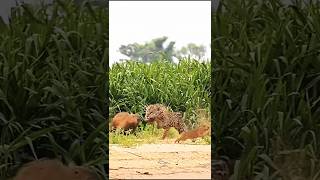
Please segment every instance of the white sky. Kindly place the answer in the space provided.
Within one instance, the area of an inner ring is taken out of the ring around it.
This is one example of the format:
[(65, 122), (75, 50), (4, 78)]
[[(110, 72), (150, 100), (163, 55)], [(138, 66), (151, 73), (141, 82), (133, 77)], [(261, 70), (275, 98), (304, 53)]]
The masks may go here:
[(122, 58), (128, 58), (121, 54), (118, 50), (121, 45), (126, 45), (132, 43), (143, 43), (162, 36), (167, 36), (168, 38), (165, 45), (171, 41), (176, 41), (175, 48), (179, 49), (189, 43), (201, 44), (206, 46), (206, 58), (211, 58), (211, 52), (210, 46), (211, 40), (211, 1), (109, 1), (109, 52), (110, 50), (109, 57), (110, 65)]

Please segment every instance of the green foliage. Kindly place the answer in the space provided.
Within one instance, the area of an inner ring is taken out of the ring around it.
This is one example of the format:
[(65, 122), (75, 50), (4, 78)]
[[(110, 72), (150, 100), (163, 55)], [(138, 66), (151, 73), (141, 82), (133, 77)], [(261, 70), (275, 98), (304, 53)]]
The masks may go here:
[(210, 98), (210, 63), (202, 63), (198, 61), (189, 59), (184, 59), (178, 64), (174, 64), (167, 61), (159, 61), (149, 64), (133, 61), (128, 61), (121, 63), (114, 64), (111, 69), (109, 74), (110, 78), (109, 83), (109, 117), (112, 118), (117, 112), (124, 111), (140, 114), (144, 118), (145, 106), (156, 103), (162, 103), (171, 107), (173, 111), (177, 111), (186, 112), (187, 119), (190, 120), (190, 124), (196, 122), (196, 109), (205, 109), (209, 112)]
[[(226, 155), (237, 160), (232, 179), (275, 179), (281, 177), (285, 179), (294, 179), (299, 177), (309, 179), (319, 179), (320, 107), (320, 55), (319, 51), (320, 43), (320, 20), (319, 3), (305, 4), (299, 1), (292, 5), (286, 6), (276, 0), (269, 1), (249, 0), (232, 0), (228, 1), (220, 1), (217, 11), (213, 13), (212, 21), (213, 25), (212, 32), (213, 38), (212, 42), (213, 64), (212, 75), (215, 80), (215, 86), (213, 109), (216, 116), (213, 120), (214, 134), (218, 155)], [(297, 163), (295, 158), (287, 158), (283, 161), (276, 161), (277, 157), (288, 151), (288, 157), (291, 151), (302, 151), (307, 154), (304, 161)], [(312, 164), (307, 172), (290, 176), (297, 168), (304, 169)], [(283, 163), (288, 169), (282, 167)], [(298, 163), (300, 167), (295, 167)]]
[(205, 55), (206, 51), (205, 46), (202, 45), (198, 46), (197, 45), (193, 43), (189, 43), (187, 46), (183, 47), (179, 50), (175, 50), (174, 44), (176, 42), (172, 41), (165, 47), (164, 48), (164, 43), (168, 38), (164, 36), (164, 37), (157, 38), (153, 39), (149, 42), (147, 42), (143, 44), (135, 43), (126, 45), (122, 45), (119, 49), (120, 53), (121, 53), (129, 57), (129, 59), (133, 60), (137, 60), (141, 62), (148, 63), (152, 62), (156, 60), (161, 59), (166, 60), (170, 62), (173, 62), (173, 57), (175, 57), (179, 59), (190, 58), (194, 58), (199, 60), (203, 58)]
[[(167, 139), (161, 141), (161, 137), (163, 136), (164, 129), (158, 129), (157, 130), (156, 125), (151, 125), (147, 124), (144, 128), (141, 125), (139, 129), (137, 129), (135, 133), (125, 134), (122, 129), (118, 129), (114, 132), (110, 132), (109, 135), (109, 143), (112, 144), (118, 144), (122, 146), (127, 147), (137, 146), (143, 144), (152, 144), (161, 143), (165, 142), (172, 143), (178, 138), (180, 137), (178, 131), (173, 128), (170, 128)], [(201, 138), (196, 139), (195, 144), (211, 144), (211, 137), (208, 135)], [(190, 142), (192, 140), (186, 140)]]
[(181, 58), (189, 56), (196, 59), (201, 59), (205, 56), (206, 50), (205, 46), (203, 45), (197, 46), (197, 45), (193, 43), (190, 43), (186, 45), (188, 46), (183, 47), (179, 50), (175, 52), (175, 55), (179, 58)]
[(108, 10), (104, 8), (99, 8), (86, 3), (76, 5), (71, 1), (63, 1), (57, 0), (51, 5), (44, 5), (37, 7), (25, 4), (12, 10), (11, 19), (9, 25), (1, 26), (0, 33), (0, 172), (0, 177), (6, 177), (14, 174), (13, 170), (25, 162), (35, 158), (48, 157), (59, 157), (67, 163), (73, 162), (79, 165), (89, 165), (106, 178), (107, 174), (103, 167), (107, 162), (107, 155), (105, 151), (108, 145), (106, 128), (107, 124), (105, 118), (107, 110), (106, 87), (107, 78), (106, 71), (108, 64), (107, 58), (108, 54)]
[(172, 62), (172, 58), (173, 50), (175, 42), (171, 41), (167, 47), (164, 47), (163, 43), (169, 38), (167, 37), (159, 37), (161, 38), (156, 38), (151, 40), (151, 41), (144, 44), (132, 43), (134, 44), (122, 45), (119, 49), (120, 53), (121, 53), (127, 56), (131, 59), (138, 60), (147, 63), (147, 62), (151, 62), (156, 59), (160, 59), (165, 58), (169, 61)]
[[(122, 130), (118, 129), (114, 132), (109, 133), (109, 143), (112, 144), (119, 144), (125, 147), (129, 147), (136, 146), (142, 144), (158, 143), (163, 134), (163, 129), (157, 129), (155, 126), (151, 125), (146, 125), (145, 129), (142, 126), (138, 129), (137, 129), (135, 133), (125, 134)], [(172, 132), (173, 128), (169, 130)]]

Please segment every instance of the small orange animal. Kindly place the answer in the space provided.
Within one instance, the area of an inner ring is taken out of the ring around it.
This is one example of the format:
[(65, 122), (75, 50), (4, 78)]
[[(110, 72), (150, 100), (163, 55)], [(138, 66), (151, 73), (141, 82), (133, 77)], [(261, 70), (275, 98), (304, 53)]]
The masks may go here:
[(127, 130), (132, 129), (133, 131), (134, 132), (138, 126), (138, 125), (140, 122), (140, 116), (137, 114), (130, 114), (127, 112), (120, 112), (115, 115), (112, 120), (112, 128)]
[(196, 129), (185, 132), (182, 133), (180, 137), (181, 138), (178, 138), (175, 142), (175, 143), (179, 143), (180, 141), (184, 141), (188, 139), (194, 139), (200, 137), (202, 137), (210, 133), (209, 132), (210, 127), (206, 125), (202, 125), (197, 128)]
[(79, 166), (67, 166), (63, 165), (63, 163), (57, 160), (45, 159), (39, 159), (41, 160), (37, 160), (27, 163), (20, 168), (13, 180), (100, 180), (100, 179), (94, 172), (87, 168)]

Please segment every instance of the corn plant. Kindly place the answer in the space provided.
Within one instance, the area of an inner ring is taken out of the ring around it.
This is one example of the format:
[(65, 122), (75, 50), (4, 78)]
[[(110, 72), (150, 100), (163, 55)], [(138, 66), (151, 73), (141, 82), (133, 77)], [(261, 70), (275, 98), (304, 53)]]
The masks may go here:
[(62, 159), (66, 164), (71, 163), (90, 166), (106, 179), (107, 175), (104, 167), (107, 163), (107, 134), (106, 130), (107, 124), (105, 117), (107, 113), (107, 78), (106, 74), (108, 63), (107, 57), (108, 53), (108, 12), (107, 8), (94, 6), (86, 2), (77, 5), (72, 1), (65, 1), (57, 0), (49, 5), (33, 6), (26, 4), (17, 7), (12, 10), (9, 24), (1, 24), (0, 29), (0, 177), (8, 177), (14, 175), (14, 170), (25, 162), (35, 159), (45, 157)]
[(135, 61), (127, 61), (114, 64), (110, 70), (109, 77), (109, 99), (110, 103), (109, 106), (110, 117), (111, 119), (117, 112), (124, 111), (140, 114), (143, 118), (145, 111), (145, 107), (150, 104), (161, 103), (171, 107), (173, 111), (185, 112), (185, 116), (190, 125), (197, 121), (195, 114), (197, 109), (204, 109), (209, 110), (210, 100), (210, 63), (198, 62), (200, 61), (189, 59), (183, 59), (177, 64), (169, 63), (171, 62), (161, 60), (148, 64)]
[[(216, 146), (217, 155), (225, 155), (236, 161), (231, 179), (276, 179), (280, 178), (287, 179), (303, 178), (320, 179), (319, 165), (320, 121), (320, 40), (320, 6), (319, 2), (296, 1), (286, 5), (278, 0), (265, 1), (253, 0), (231, 0), (225, 1), (221, 0), (217, 9), (213, 12), (212, 23), (212, 44), (213, 64), (212, 73), (215, 81), (213, 101), (214, 127), (213, 142)], [(304, 158), (293, 158), (304, 154)]]

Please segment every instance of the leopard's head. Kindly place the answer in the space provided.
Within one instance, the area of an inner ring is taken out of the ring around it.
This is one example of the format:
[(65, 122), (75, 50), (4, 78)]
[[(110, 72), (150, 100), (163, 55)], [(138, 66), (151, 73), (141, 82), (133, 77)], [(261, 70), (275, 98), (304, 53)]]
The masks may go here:
[(164, 112), (167, 110), (165, 106), (158, 104), (153, 104), (146, 107), (145, 121), (149, 123), (151, 123), (155, 121), (160, 118), (162, 118)]

